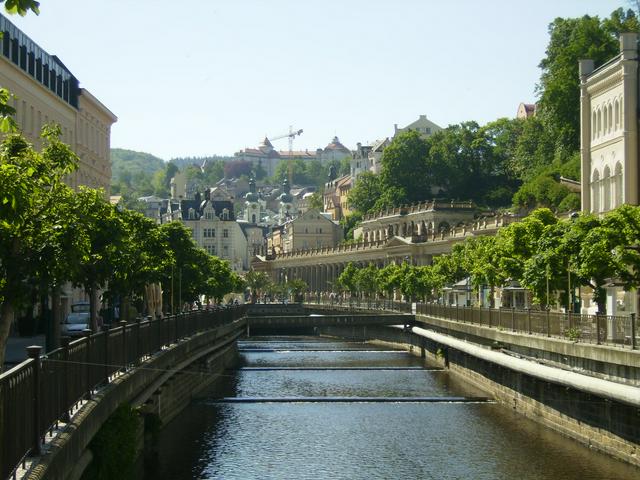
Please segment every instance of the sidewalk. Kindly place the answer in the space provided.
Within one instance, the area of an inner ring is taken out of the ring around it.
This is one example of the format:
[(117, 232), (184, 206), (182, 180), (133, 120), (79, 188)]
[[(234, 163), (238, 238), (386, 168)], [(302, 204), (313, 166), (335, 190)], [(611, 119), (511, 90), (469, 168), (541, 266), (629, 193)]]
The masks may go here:
[(44, 352), (45, 344), (45, 335), (38, 335), (34, 336), (28, 337), (13, 336), (9, 337), (6, 348), (5, 359), (5, 369), (10, 368), (19, 363), (20, 363), (28, 358), (26, 350), (26, 346), (37, 345), (42, 346)]

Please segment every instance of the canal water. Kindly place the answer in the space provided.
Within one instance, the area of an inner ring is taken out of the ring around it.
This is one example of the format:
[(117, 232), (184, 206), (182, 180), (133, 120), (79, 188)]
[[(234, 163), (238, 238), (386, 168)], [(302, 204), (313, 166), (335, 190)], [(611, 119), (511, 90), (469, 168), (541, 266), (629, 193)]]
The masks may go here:
[(316, 337), (261, 337), (240, 342), (241, 367), (224, 379), (223, 388), (196, 401), (161, 431), (158, 460), (147, 467), (146, 478), (165, 480), (190, 479), (379, 479), (409, 478), (424, 479), (544, 479), (619, 480), (640, 478), (638, 470), (604, 456), (550, 431), (494, 403), (481, 400), (486, 394), (466, 386), (448, 373), (406, 352), (359, 343), (340, 342)]

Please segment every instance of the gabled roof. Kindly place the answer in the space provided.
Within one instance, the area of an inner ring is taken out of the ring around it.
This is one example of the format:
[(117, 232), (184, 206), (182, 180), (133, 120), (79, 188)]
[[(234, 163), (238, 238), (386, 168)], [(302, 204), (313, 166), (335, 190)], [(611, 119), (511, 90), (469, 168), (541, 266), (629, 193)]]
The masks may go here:
[(383, 148), (387, 146), (389, 142), (389, 138), (385, 137), (384, 139), (378, 140), (374, 143), (371, 149), (372, 152), (375, 152), (382, 151)]

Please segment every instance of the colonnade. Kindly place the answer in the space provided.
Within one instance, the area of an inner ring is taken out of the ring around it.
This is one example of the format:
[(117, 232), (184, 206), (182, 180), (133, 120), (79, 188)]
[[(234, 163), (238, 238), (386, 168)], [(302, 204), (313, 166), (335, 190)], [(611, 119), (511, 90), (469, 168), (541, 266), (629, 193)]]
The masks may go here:
[(427, 255), (416, 258), (408, 256), (402, 256), (388, 257), (380, 259), (361, 260), (356, 258), (346, 258), (343, 254), (340, 262), (330, 261), (330, 258), (317, 258), (318, 263), (311, 265), (286, 265), (278, 266), (276, 260), (271, 271), (272, 279), (278, 283), (284, 283), (296, 279), (301, 279), (307, 284), (309, 293), (322, 292), (337, 292), (339, 289), (337, 285), (337, 280), (348, 264), (352, 263), (358, 267), (363, 267), (372, 265), (380, 269), (391, 263), (400, 264), (404, 262), (409, 262), (415, 265), (425, 265), (431, 263), (432, 255)]

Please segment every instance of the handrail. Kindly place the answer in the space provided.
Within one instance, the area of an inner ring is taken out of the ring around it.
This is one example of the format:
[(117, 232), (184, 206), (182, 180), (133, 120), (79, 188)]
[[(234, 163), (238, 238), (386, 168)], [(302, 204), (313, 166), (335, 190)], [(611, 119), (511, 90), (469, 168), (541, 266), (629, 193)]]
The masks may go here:
[(412, 303), (375, 299), (364, 300), (358, 299), (347, 299), (345, 300), (313, 297), (312, 303), (348, 308), (354, 310), (362, 309), (369, 310), (387, 310), (403, 312), (411, 312), (415, 311), (416, 315), (423, 315), (462, 323), (473, 324), (483, 327), (518, 333), (559, 338), (569, 341), (613, 346), (635, 350), (639, 339), (636, 327), (636, 315), (632, 314), (627, 316), (554, 312), (547, 310), (500, 308), (453, 306), (434, 303)]
[(0, 478), (6, 479), (14, 474), (18, 466), (30, 455), (37, 455), (47, 432), (60, 420), (67, 421), (83, 400), (91, 397), (98, 386), (108, 384), (117, 372), (124, 372), (134, 368), (156, 353), (186, 337), (230, 323), (244, 316), (247, 308), (242, 305), (214, 309), (193, 311), (156, 319), (149, 317), (145, 320), (139, 318), (133, 323), (121, 322), (100, 332), (72, 341), (65, 339), (62, 347), (41, 356), (39, 347), (29, 349), (30, 358), (0, 375)]

